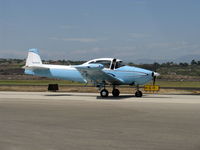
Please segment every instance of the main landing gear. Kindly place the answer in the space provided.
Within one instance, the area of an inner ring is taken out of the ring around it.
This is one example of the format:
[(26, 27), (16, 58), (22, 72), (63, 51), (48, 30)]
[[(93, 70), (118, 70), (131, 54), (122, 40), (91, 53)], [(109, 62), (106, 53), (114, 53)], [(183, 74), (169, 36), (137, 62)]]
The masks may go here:
[[(109, 93), (108, 90), (106, 90), (105, 88), (101, 90), (100, 93), (101, 97), (108, 97)], [(120, 91), (119, 90), (114, 87), (116, 86), (113, 86), (113, 89), (112, 94), (114, 97), (118, 97), (120, 93)]]
[(109, 93), (108, 90), (104, 89), (100, 91), (101, 98), (102, 97), (108, 97)]
[(118, 97), (120, 93), (121, 92), (117, 89), (113, 89), (112, 94), (114, 97)]

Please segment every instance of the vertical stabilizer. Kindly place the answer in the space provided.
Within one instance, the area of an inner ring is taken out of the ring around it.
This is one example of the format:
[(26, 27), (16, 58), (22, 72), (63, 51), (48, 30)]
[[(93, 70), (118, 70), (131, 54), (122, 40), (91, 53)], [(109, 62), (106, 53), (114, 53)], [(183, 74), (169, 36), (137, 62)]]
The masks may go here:
[(34, 48), (30, 49), (29, 48), (28, 56), (26, 60), (26, 66), (41, 65), (42, 65), (42, 63), (38, 50)]

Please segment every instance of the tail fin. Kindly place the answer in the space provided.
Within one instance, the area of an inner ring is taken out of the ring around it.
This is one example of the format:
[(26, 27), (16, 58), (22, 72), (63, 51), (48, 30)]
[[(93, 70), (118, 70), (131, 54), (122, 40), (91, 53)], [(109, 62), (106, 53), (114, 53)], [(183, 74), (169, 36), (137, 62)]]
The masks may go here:
[(39, 53), (37, 49), (33, 48), (34, 49), (29, 49), (28, 56), (26, 60), (26, 66), (41, 65), (42, 65), (42, 63)]

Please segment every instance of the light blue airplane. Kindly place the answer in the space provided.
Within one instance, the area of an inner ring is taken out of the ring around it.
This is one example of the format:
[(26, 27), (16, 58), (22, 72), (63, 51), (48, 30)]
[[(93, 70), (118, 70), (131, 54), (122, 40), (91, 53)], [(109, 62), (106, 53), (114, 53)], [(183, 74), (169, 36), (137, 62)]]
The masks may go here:
[(101, 97), (107, 97), (109, 94), (108, 90), (106, 90), (106, 85), (113, 86), (112, 95), (116, 97), (119, 96), (120, 92), (116, 87), (120, 85), (127, 85), (136, 86), (136, 90), (135, 95), (137, 97), (142, 97), (142, 93), (139, 89), (139, 85), (142, 85), (152, 80), (155, 82), (155, 78), (160, 75), (159, 73), (152, 71), (136, 67), (124, 65), (122, 61), (118, 59), (112, 58), (104, 58), (94, 59), (80, 65), (71, 65), (67, 66), (63, 65), (57, 65), (43, 64), (37, 49), (29, 49), (28, 56), (26, 60), (25, 69), (25, 74), (33, 75), (38, 76), (45, 77), (54, 78), (73, 81), (84, 83), (93, 83), (99, 89)]

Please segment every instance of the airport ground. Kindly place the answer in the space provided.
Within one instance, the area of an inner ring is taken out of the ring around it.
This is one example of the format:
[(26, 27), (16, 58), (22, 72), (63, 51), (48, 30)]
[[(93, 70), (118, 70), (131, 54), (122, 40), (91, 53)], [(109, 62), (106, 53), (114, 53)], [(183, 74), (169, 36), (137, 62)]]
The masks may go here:
[[(78, 83), (69, 81), (44, 79), (45, 80), (40, 80), (36, 79), (34, 80), (0, 80), (0, 91), (16, 91), (37, 92), (46, 92), (48, 88), (48, 84), (58, 84), (59, 86), (59, 91), (62, 92), (78, 92), (95, 93), (99, 91), (93, 86), (94, 85), (89, 84), (86, 86), (83, 84)], [(155, 85), (159, 85), (161, 87), (159, 93), (166, 94), (170, 93), (173, 94), (181, 93), (186, 94), (200, 94), (200, 81), (164, 81), (158, 80)], [(121, 93), (128, 94), (134, 94), (135, 92), (135, 87), (133, 86), (122, 86), (118, 87)], [(141, 90), (145, 93), (152, 93), (148, 91), (144, 91), (143, 87), (142, 86), (140, 90)], [(111, 92), (113, 90), (110, 88), (107, 89)], [(153, 85), (150, 81), (149, 85)]]
[(105, 99), (101, 98), (98, 93), (71, 93), (61, 92), (57, 93), (41, 92), (0, 92), (0, 150), (67, 150), (65, 149), (73, 150), (123, 150), (121, 149), (130, 150), (200, 150), (200, 96), (196, 95), (146, 94), (141, 98), (137, 98), (131, 95), (122, 95), (117, 98), (109, 97)]
[[(178, 87), (163, 87), (161, 86), (159, 91), (157, 92), (148, 91), (144, 91), (144, 87), (140, 87), (140, 89), (143, 93), (147, 94), (152, 93), (158, 94), (156, 93), (163, 94), (200, 94), (200, 87), (186, 87), (182, 86)], [(19, 91), (34, 92), (44, 92), (48, 91), (48, 84), (46, 85), (29, 85), (31, 84), (25, 85), (27, 84), (22, 85), (14, 84), (0, 84), (0, 91), (16, 91), (21, 92)], [(97, 88), (93, 86), (77, 85), (59, 85), (59, 90), (56, 92), (71, 92), (90, 93), (97, 93), (98, 91), (98, 89)], [(134, 94), (136, 90), (137, 89), (133, 86), (119, 86), (121, 87), (117, 87), (123, 95), (124, 94)], [(111, 94), (112, 92), (112, 88), (110, 87), (106, 87), (106, 89), (108, 89)]]

